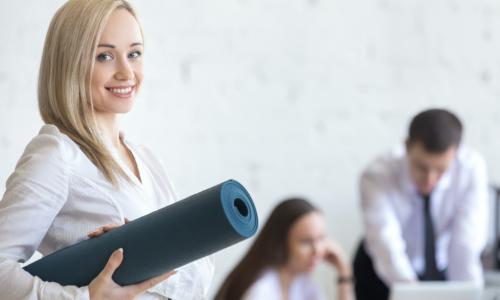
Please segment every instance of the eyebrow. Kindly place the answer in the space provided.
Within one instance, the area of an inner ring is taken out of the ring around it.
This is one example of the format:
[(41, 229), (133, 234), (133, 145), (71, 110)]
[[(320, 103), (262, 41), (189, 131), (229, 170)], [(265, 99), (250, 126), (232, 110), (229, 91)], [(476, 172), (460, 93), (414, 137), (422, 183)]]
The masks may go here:
[[(111, 44), (99, 44), (98, 47), (114, 48), (116, 48), (116, 46)], [(131, 47), (138, 46), (140, 45), (141, 47), (143, 44), (139, 42), (135, 42), (137, 43), (133, 43), (129, 46)]]

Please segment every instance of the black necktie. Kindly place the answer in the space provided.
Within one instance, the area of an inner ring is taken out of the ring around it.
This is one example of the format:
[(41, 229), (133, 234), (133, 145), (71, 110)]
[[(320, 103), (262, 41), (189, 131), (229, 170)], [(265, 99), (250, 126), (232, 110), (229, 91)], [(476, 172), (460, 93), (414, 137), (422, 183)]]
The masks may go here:
[(423, 197), (424, 203), (424, 222), (425, 252), (425, 270), (421, 278), (422, 280), (427, 281), (438, 280), (442, 280), (442, 273), (438, 270), (436, 261), (435, 240), (435, 235), (433, 223), (431, 213), (431, 202), (430, 195), (428, 195)]

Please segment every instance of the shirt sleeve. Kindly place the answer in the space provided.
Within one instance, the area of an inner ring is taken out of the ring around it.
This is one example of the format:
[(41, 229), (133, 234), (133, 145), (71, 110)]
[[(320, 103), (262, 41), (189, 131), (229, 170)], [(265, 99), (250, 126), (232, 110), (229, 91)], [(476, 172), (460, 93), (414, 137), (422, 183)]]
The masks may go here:
[(394, 210), (390, 203), (391, 189), (388, 185), (391, 179), (380, 172), (369, 169), (362, 174), (360, 181), (360, 190), (362, 213), (365, 229), (365, 247), (373, 262), (375, 270), (378, 276), (389, 286), (398, 281), (412, 281), (417, 280), (417, 276), (406, 253), (406, 244), (403, 239), (401, 227)]
[(68, 192), (68, 172), (62, 157), (62, 143), (56, 135), (41, 133), (28, 144), (13, 173), (8, 179), (6, 185), (6, 190), (0, 203), (0, 289), (3, 299), (89, 299), (88, 287), (62, 286), (53, 282), (45, 282), (23, 270), (19, 264), (29, 259), (39, 246), (54, 219), (66, 201)]
[(449, 262), (447, 271), (448, 279), (451, 280), (482, 282), (482, 269), (480, 259), (481, 252), (484, 248), (487, 241), (488, 203), (488, 182), (486, 169), (484, 161), (481, 157), (477, 156), (472, 167), (468, 173), (468, 182), (464, 193), (460, 200), (453, 220), (452, 231), (448, 252), (449, 256)]

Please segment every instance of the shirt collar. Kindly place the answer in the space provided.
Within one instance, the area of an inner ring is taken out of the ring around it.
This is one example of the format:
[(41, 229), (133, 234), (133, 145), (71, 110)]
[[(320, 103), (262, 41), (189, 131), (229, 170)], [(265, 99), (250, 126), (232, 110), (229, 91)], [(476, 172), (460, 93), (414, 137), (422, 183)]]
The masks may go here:
[[(409, 192), (411, 195), (418, 196), (419, 194), (416, 187), (411, 178), (410, 171), (410, 164), (407, 156), (405, 152), (402, 158), (401, 163), (401, 170), (402, 170), (400, 178), (400, 183), (403, 187), (405, 191)], [(432, 192), (433, 194), (442, 192), (442, 191), (447, 189), (451, 184), (451, 180), (453, 171), (456, 167), (456, 162), (457, 158), (455, 157), (446, 171), (442, 176), (438, 182), (436, 186)]]
[[(113, 155), (117, 155), (118, 151), (114, 144), (106, 135), (102, 134), (100, 135), (101, 139), (105, 146), (112, 154)], [(125, 133), (123, 131), (119, 131), (119, 137), (120, 141), (128, 147), (128, 146), (126, 143), (125, 137)]]

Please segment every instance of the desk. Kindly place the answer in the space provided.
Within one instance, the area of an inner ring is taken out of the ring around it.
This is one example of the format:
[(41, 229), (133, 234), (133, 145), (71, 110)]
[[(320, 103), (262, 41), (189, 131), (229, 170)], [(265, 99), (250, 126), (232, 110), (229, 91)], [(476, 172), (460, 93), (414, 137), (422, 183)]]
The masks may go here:
[(500, 300), (500, 271), (496, 271), (486, 270), (484, 274), (485, 286), (485, 288), (483, 294), (482, 300)]

